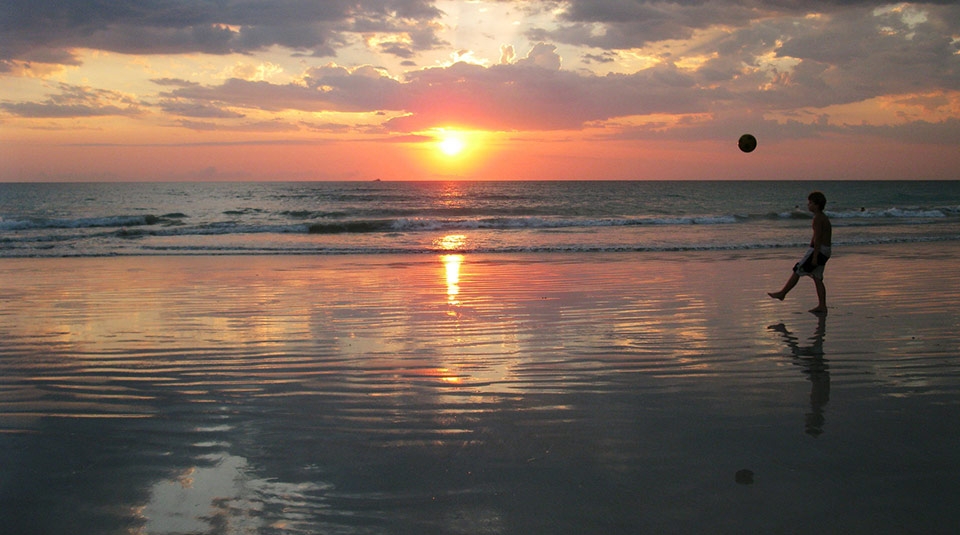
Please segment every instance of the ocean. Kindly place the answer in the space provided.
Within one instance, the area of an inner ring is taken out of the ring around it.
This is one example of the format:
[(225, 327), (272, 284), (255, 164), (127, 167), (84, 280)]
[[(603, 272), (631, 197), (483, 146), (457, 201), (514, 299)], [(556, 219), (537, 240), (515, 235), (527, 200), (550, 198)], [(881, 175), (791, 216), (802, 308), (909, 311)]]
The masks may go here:
[(960, 181), (832, 182), (693, 182), (605, 182), (383, 182), (297, 183), (0, 183), (0, 257), (52, 257), (134, 255), (308, 254), (313, 255), (456, 252), (461, 253), (516, 253), (726, 250), (797, 247), (807, 243), (810, 213), (806, 212), (806, 194), (818, 188), (828, 197), (827, 213), (835, 225), (835, 246), (960, 239)]

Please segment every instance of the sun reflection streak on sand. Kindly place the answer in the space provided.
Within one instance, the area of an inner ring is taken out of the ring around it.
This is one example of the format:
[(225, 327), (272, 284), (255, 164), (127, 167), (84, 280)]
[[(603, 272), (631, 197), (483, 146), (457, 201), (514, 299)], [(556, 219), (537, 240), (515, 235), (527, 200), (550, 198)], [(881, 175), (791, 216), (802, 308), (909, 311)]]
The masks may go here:
[[(502, 347), (503, 341), (498, 335), (488, 340), (469, 332), (468, 318), (462, 316), (472, 304), (461, 301), (461, 272), (467, 257), (462, 254), (445, 254), (440, 256), (440, 261), (443, 266), (443, 282), (445, 283), (448, 309), (447, 314), (452, 322), (451, 327), (454, 338), (448, 341), (440, 350), (444, 357), (437, 367), (428, 372), (446, 385), (484, 389), (505, 381), (510, 375), (509, 361), (493, 358), (493, 354), (485, 352), (479, 355), (476, 350), (485, 347), (493, 348)], [(463, 248), (468, 239), (466, 235), (446, 235), (437, 242), (444, 250), (458, 251)], [(474, 293), (472, 300), (476, 298)]]
[[(448, 304), (455, 306), (459, 304), (457, 297), (460, 291), (459, 287), (460, 277), (460, 268), (465, 256), (457, 254), (451, 255), (443, 255), (441, 258), (445, 268), (445, 277), (447, 289)], [(449, 314), (457, 314), (452, 309)]]

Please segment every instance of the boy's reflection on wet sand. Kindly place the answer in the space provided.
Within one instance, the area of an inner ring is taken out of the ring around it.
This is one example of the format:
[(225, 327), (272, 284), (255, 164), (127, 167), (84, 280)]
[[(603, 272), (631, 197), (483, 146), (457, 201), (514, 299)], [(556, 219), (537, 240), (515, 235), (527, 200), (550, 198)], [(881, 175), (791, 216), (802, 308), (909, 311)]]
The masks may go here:
[(799, 338), (795, 335), (782, 323), (770, 325), (768, 329), (778, 332), (791, 351), (794, 364), (800, 366), (811, 382), (811, 390), (810, 397), (811, 411), (805, 416), (805, 432), (811, 436), (816, 437), (822, 434), (825, 421), (824, 409), (829, 400), (830, 384), (829, 366), (823, 350), (825, 330), (826, 315), (818, 315), (818, 323), (813, 335), (806, 340), (807, 345), (801, 345)]

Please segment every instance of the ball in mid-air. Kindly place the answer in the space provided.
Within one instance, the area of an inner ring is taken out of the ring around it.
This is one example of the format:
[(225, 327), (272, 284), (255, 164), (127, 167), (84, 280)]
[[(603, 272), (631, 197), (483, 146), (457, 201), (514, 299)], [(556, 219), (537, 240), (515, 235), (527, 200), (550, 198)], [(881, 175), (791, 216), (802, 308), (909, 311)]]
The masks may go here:
[(752, 152), (757, 146), (757, 140), (753, 135), (749, 134), (743, 134), (738, 141), (738, 146), (740, 150), (746, 153)]

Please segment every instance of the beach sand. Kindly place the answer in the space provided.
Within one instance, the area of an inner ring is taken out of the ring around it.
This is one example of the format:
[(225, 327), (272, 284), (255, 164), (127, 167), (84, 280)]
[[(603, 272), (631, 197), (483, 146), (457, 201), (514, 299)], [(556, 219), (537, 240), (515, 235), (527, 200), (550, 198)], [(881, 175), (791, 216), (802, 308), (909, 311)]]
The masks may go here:
[(549, 255), (267, 256), (0, 259), (0, 512), (7, 533), (952, 533), (960, 523), (960, 339), (960, 245), (944, 243), (837, 248), (825, 272), (830, 313), (824, 318), (805, 312), (817, 304), (812, 282), (804, 279), (783, 303), (766, 296), (787, 278), (800, 250)]

